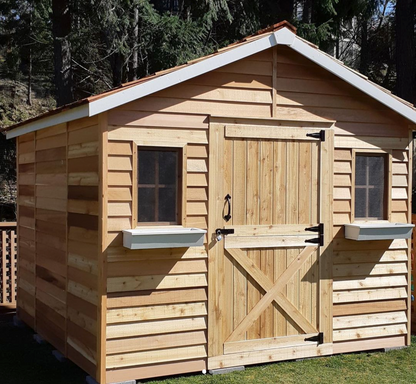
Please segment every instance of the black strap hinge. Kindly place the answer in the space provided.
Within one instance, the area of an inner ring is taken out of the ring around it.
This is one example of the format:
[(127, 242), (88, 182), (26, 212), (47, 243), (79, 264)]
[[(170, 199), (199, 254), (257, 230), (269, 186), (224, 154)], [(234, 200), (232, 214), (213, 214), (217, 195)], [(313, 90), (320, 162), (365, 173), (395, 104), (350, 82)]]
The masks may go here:
[(308, 231), (322, 233), (323, 231), (323, 224), (319, 224), (316, 226), (305, 228), (305, 231)]
[(305, 243), (320, 244), (318, 245), (323, 246), (324, 244), (324, 225), (325, 224), (321, 223), (317, 226), (306, 228), (305, 227), (305, 231), (318, 232), (318, 236), (317, 238), (309, 239), (305, 240)]
[(320, 130), (320, 132), (312, 133), (307, 133), (306, 136), (308, 137), (317, 138), (315, 139), (320, 139), (321, 141), (325, 141), (325, 130)]
[(304, 341), (306, 341), (317, 342), (319, 346), (319, 344), (323, 344), (324, 342), (324, 335), (321, 331), (318, 335), (309, 338), (305, 338)]

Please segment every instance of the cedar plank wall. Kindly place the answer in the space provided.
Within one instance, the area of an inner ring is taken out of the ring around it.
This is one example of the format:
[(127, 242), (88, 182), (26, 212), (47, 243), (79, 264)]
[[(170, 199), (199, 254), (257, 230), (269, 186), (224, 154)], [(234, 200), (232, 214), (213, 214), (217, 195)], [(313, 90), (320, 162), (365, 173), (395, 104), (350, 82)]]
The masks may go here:
[(107, 382), (116, 382), (129, 379), (149, 377), (206, 369), (207, 287), (207, 252), (205, 247), (182, 249), (163, 249), (131, 251), (123, 248), (120, 230), (131, 228), (133, 224), (133, 212), (137, 207), (134, 196), (133, 182), (137, 159), (135, 155), (137, 144), (144, 142), (149, 145), (181, 145), (186, 143), (183, 175), (186, 181), (184, 210), (186, 214), (183, 221), (184, 226), (207, 228), (207, 170), (208, 142), (207, 135), (208, 125), (206, 116), (190, 115), (169, 115), (157, 114), (150, 116), (145, 113), (116, 110), (108, 113), (109, 130), (108, 139), (108, 236), (107, 325)]
[(93, 377), (96, 377), (97, 345), (97, 334), (98, 330), (97, 317), (98, 295), (98, 267), (97, 263), (98, 255), (98, 201), (99, 197), (98, 188), (99, 181), (98, 170), (98, 153), (99, 149), (98, 138), (98, 119), (94, 117), (81, 119), (69, 123), (68, 132), (68, 270), (68, 357)]
[(132, 186), (136, 169), (134, 151), (137, 144), (164, 146), (186, 144), (186, 201), (184, 226), (207, 229), (208, 195), (208, 114), (219, 114), (237, 116), (271, 117), (271, 103), (272, 69), (271, 52), (265, 52), (247, 60), (209, 74), (108, 112), (109, 133), (108, 216), (108, 247), (107, 383), (196, 371), (206, 370), (207, 342), (207, 275), (207, 252), (205, 247), (199, 248), (140, 251), (129, 251), (122, 247), (122, 237), (119, 231), (134, 226), (132, 213), (135, 208)]
[(17, 138), (18, 154), (17, 164), (18, 168), (18, 196), (17, 200), (18, 206), (18, 256), (17, 261), (18, 265), (17, 312), (20, 319), (33, 328), (35, 327), (35, 271), (36, 267), (35, 262), (35, 200), (34, 196), (35, 180), (35, 151), (34, 132)]
[[(293, 118), (304, 119), (322, 117), (337, 121), (335, 128), (335, 212), (334, 271), (335, 281), (334, 306), (335, 350), (339, 352), (405, 344), (407, 329), (407, 270), (408, 250), (405, 241), (360, 243), (357, 253), (357, 243), (343, 239), (342, 224), (350, 222), (350, 215), (345, 211), (351, 207), (351, 148), (371, 147), (373, 142), (385, 149), (394, 149), (393, 175), (402, 175), (393, 179), (392, 220), (405, 221), (409, 202), (406, 186), (395, 183), (407, 183), (407, 146), (408, 140), (407, 121), (292, 51), (281, 46), (277, 50), (277, 102), (275, 114), (272, 114), (273, 55), (271, 50), (259, 54), (109, 112), (109, 218), (107, 351), (108, 382), (134, 378), (141, 378), (200, 369), (199, 360), (193, 366), (186, 364), (189, 356), (185, 347), (192, 336), (198, 345), (188, 350), (194, 356), (203, 351), (204, 339), (197, 330), (205, 329), (204, 316), (205, 289), (182, 290), (183, 282), (200, 288), (206, 284), (201, 275), (207, 269), (191, 268), (178, 251), (128, 251), (121, 248), (122, 241), (119, 230), (132, 227), (134, 155), (134, 142), (157, 146), (161, 143), (188, 142), (188, 199), (185, 225), (206, 228), (206, 188), (207, 182), (206, 163), (206, 124), (209, 114), (234, 117)], [(191, 301), (189, 293), (204, 292), (202, 296), (191, 300), (201, 304), (182, 307), (185, 318), (178, 318), (176, 305)], [(357, 289), (364, 279), (371, 289)], [(182, 257), (183, 270), (178, 260)], [(203, 250), (198, 256), (206, 256)], [(371, 272), (371, 280), (365, 277)], [(162, 328), (164, 333), (157, 337)], [(339, 166), (347, 167), (340, 171)]]
[(391, 222), (408, 222), (409, 195), (408, 191), (409, 175), (408, 171), (409, 157), (408, 145), (409, 141), (408, 122), (400, 116), (389, 111), (381, 105), (289, 49), (279, 46), (277, 64), (277, 116), (281, 118), (301, 117), (306, 118), (317, 116), (335, 120), (334, 187), (334, 241), (333, 270), (334, 288), (333, 301), (334, 353), (338, 353), (384, 347), (405, 345), (409, 341), (404, 335), (408, 334), (408, 261), (409, 255), (408, 242), (404, 240), (365, 242), (358, 242), (345, 239), (343, 225), (351, 222), (353, 173), (352, 175), (352, 149), (375, 149), (392, 150)]
[(98, 241), (97, 231), (85, 226), (97, 221), (98, 179), (98, 163), (97, 159), (98, 143), (96, 119), (86, 119), (56, 126), (22, 136), (18, 138), (19, 196), (19, 277), (18, 316), (62, 353), (95, 377), (96, 325), (97, 310), (96, 305), (96, 264)]

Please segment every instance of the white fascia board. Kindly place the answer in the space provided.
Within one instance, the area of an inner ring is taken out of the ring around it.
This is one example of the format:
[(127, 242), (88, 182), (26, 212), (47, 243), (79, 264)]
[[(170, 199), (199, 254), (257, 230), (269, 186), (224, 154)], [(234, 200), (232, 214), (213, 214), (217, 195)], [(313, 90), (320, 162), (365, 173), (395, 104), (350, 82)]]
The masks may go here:
[(10, 131), (6, 132), (6, 138), (9, 139), (17, 137), (28, 133), (37, 131), (44, 128), (64, 123), (75, 120), (81, 118), (89, 116), (89, 108), (88, 104), (87, 104), (50, 115), (38, 120), (33, 121), (16, 128)]
[[(342, 65), (338, 63), (330, 57), (321, 52), (317, 49), (312, 47), (298, 38), (295, 38), (292, 44), (288, 45), (294, 50), (335, 75), (388, 107), (414, 123), (416, 123), (416, 111), (410, 107), (388, 94)], [(278, 36), (281, 31), (277, 31)]]
[(273, 33), (275, 40), (276, 44), (283, 45), (288, 45), (288, 46), (292, 45), (296, 37), (296, 36), (293, 32), (286, 28), (281, 28), (283, 29), (278, 30)]
[(112, 95), (104, 97), (90, 103), (90, 116), (92, 116), (141, 98), (165, 89), (222, 67), (270, 48), (276, 45), (276, 40), (272, 32), (271, 34), (248, 43), (246, 43), (196, 63), (189, 65), (177, 70), (155, 78), (143, 83), (120, 91)]

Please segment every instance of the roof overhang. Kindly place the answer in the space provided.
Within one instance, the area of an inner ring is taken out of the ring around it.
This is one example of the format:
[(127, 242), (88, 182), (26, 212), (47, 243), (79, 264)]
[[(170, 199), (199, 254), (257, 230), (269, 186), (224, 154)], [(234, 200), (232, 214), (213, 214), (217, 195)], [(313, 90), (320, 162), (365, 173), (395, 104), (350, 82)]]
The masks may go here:
[(42, 118), (33, 120), (19, 126), (9, 131), (6, 131), (6, 138), (9, 139), (13, 138), (32, 132), (40, 130), (44, 128), (49, 127), (60, 124), (79, 119), (85, 117), (89, 117), (89, 104), (85, 104), (76, 107), (61, 111), (55, 114), (49, 115)]
[(7, 138), (11, 138), (52, 126), (85, 117), (91, 117), (173, 86), (250, 56), (278, 45), (283, 45), (287, 46), (328, 71), (395, 111), (412, 122), (416, 124), (416, 110), (380, 88), (376, 85), (341, 63), (300, 38), (287, 27), (282, 28), (246, 42), (239, 43), (229, 49), (182, 67), (149, 80), (117, 91), (75, 107), (25, 123), (7, 132)]

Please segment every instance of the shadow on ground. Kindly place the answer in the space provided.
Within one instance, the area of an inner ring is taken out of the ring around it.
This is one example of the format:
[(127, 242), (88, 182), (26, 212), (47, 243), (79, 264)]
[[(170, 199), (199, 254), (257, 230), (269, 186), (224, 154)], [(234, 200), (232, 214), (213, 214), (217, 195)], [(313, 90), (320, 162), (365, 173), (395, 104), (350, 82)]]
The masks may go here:
[(33, 340), (33, 332), (29, 327), (19, 328), (14, 326), (13, 323), (14, 310), (0, 307), (0, 384), (84, 384), (87, 374), (76, 366), (70, 362), (60, 363), (53, 357), (52, 352), (53, 348), (48, 344), (40, 345)]

